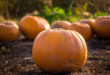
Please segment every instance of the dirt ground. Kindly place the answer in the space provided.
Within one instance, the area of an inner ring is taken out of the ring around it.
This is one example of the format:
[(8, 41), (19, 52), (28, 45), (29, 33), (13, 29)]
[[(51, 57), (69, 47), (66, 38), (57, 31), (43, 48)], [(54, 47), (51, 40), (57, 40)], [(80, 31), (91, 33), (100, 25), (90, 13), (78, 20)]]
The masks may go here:
[[(32, 57), (32, 47), (33, 41), (31, 41), (24, 39), (19, 39), (21, 40), (10, 42), (4, 42), (0, 43), (0, 75), (51, 75), (53, 74), (45, 73), (41, 72), (35, 65), (33, 62)], [(85, 65), (82, 69), (78, 71), (73, 73), (65, 74), (63, 75), (110, 75), (110, 40), (97, 39), (91, 38), (91, 39), (87, 41), (88, 49), (88, 57), (87, 61)]]

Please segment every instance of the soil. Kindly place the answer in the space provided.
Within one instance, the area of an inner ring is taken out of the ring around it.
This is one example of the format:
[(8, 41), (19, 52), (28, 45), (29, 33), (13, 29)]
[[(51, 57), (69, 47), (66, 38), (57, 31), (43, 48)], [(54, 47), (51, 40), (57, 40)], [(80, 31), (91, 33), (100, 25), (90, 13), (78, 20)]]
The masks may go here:
[[(43, 73), (43, 72), (39, 70), (33, 62), (32, 57), (32, 47), (33, 41), (24, 39), (25, 38), (22, 38), (16, 41), (8, 42), (4, 42), (0, 43), (0, 75), (53, 75), (48, 73)], [(82, 69), (78, 71), (66, 74), (62, 74), (65, 75), (110, 75), (110, 40), (99, 39), (95, 38), (91, 38), (91, 39), (87, 41), (88, 51), (88, 58), (84, 67), (82, 67)]]

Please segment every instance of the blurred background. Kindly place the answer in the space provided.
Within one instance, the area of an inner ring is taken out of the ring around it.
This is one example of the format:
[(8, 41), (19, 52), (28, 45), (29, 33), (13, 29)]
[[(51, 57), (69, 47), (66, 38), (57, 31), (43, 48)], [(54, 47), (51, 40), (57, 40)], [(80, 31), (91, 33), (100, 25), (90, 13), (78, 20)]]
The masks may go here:
[(36, 15), (41, 16), (48, 20), (51, 24), (53, 21), (60, 20), (67, 20), (71, 22), (78, 20), (80, 20), (86, 18), (97, 18), (99, 16), (105, 16), (109, 14), (110, 12), (110, 0), (0, 0), (0, 21), (1, 21), (5, 19), (15, 19), (13, 20), (17, 21), (23, 17), (23, 16), (28, 15)]

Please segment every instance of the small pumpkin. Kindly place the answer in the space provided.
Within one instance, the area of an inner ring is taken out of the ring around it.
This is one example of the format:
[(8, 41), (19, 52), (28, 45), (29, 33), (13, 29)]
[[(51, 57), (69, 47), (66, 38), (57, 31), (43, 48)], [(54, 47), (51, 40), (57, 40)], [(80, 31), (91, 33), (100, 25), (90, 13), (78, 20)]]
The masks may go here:
[(88, 24), (79, 22), (76, 22), (72, 23), (69, 29), (72, 30), (74, 30), (80, 33), (84, 38), (86, 40), (90, 38), (92, 34), (92, 32), (91, 28)]
[(33, 44), (32, 55), (34, 62), (40, 70), (41, 70), (45, 72), (58, 73), (67, 72), (71, 72), (75, 71), (79, 69), (85, 64), (87, 56), (87, 48), (84, 38), (78, 33), (74, 31), (69, 30), (55, 29), (50, 29), (48, 30), (42, 31), (35, 39), (34, 43)]
[(34, 16), (26, 16), (22, 18), (20, 22), (20, 28), (23, 33), (24, 34), (26, 38), (30, 39), (34, 39), (38, 34), (39, 33), (44, 30), (46, 29), (50, 29), (50, 24), (49, 26), (48, 20), (47, 22), (44, 18), (40, 17), (36, 16), (38, 17)]
[(97, 18), (94, 25), (92, 27), (95, 33), (99, 36), (103, 38), (110, 38), (110, 16), (101, 16)]
[(11, 41), (16, 39), (19, 35), (19, 28), (17, 24), (11, 21), (6, 21), (1, 23), (0, 24), (0, 41)]
[(56, 28), (60, 28), (65, 29), (67, 30), (71, 24), (70, 22), (66, 21), (55, 21), (51, 26), (52, 29)]

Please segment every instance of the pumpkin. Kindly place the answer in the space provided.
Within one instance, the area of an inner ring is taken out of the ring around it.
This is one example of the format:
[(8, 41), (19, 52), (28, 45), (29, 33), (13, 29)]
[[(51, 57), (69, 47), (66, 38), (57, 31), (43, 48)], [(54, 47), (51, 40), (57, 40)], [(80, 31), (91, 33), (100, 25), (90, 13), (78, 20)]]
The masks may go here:
[(110, 38), (110, 16), (101, 16), (96, 19), (95, 23), (92, 28), (93, 28), (94, 32), (99, 36), (103, 38)]
[(45, 71), (43, 72), (57, 73), (72, 72), (77, 70), (81, 68), (85, 63), (87, 56), (87, 48), (84, 38), (78, 33), (74, 31), (69, 30), (55, 29), (51, 29), (43, 31), (35, 38), (34, 44), (33, 42), (32, 55), (34, 62), (40, 70)]
[(94, 25), (95, 21), (95, 19), (87, 19), (80, 21), (82, 23), (86, 23), (90, 25), (92, 27)]
[(56, 28), (60, 28), (65, 29), (67, 30), (71, 24), (70, 22), (66, 21), (55, 21), (51, 26), (52, 29)]
[(19, 28), (17, 24), (11, 21), (6, 21), (1, 23), (0, 24), (0, 41), (11, 41), (16, 39), (19, 35)]
[(72, 23), (69, 29), (72, 30), (74, 30), (80, 33), (84, 38), (86, 40), (90, 38), (92, 34), (92, 32), (91, 28), (88, 24), (79, 22), (76, 22)]
[(43, 18), (41, 17), (36, 16), (38, 17), (34, 16), (26, 16), (22, 18), (20, 22), (20, 28), (22, 32), (25, 36), (26, 38), (31, 39), (31, 40), (35, 38), (38, 34), (39, 33), (44, 30), (47, 29), (51, 28), (50, 27), (49, 23)]

